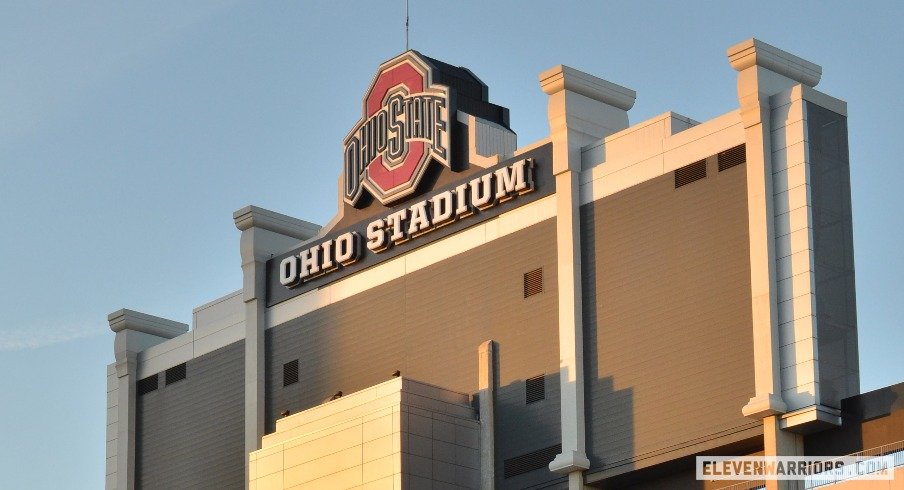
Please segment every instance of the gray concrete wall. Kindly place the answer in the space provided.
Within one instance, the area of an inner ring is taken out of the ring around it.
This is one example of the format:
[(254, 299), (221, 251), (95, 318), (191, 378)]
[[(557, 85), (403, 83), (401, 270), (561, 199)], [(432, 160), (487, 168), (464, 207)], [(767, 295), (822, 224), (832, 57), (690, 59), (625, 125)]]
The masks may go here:
[(839, 408), (842, 399), (859, 393), (859, 375), (851, 198), (846, 117), (807, 101), (807, 133), (809, 145), (814, 255), (814, 273), (816, 300), (819, 400), (824, 405)]
[(611, 475), (750, 437), (757, 424), (743, 417), (740, 410), (754, 392), (746, 188), (745, 165), (718, 172), (715, 157), (709, 157), (706, 178), (675, 189), (671, 172), (582, 207), (582, 238), (584, 267), (585, 357), (588, 450), (592, 471), (604, 469)]
[[(317, 405), (338, 391), (351, 393), (388, 380), (395, 369), (405, 376), (471, 395), (478, 391), (478, 346), (490, 338), (499, 344), (499, 379), (496, 443), (498, 466), (503, 460), (559, 443), (559, 405), (557, 395), (558, 346), (554, 220), (548, 220), (478, 248), (315, 311), (267, 331), (267, 431), (273, 431), (275, 417), (285, 409), (295, 413)], [(518, 489), (559, 478), (544, 468), (506, 480), (498, 473), (499, 489)], [(527, 406), (524, 399), (524, 379), (547, 372), (547, 399)], [(523, 295), (523, 273), (543, 267), (544, 292), (524, 299)], [(299, 383), (283, 388), (282, 365), (299, 358)]]
[(243, 400), (243, 365), (244, 341), (240, 341), (186, 362), (186, 379), (165, 386), (165, 373), (160, 372), (158, 390), (137, 397), (136, 418), (136, 487), (146, 490), (184, 488), (209, 489), (240, 488), (244, 487)]

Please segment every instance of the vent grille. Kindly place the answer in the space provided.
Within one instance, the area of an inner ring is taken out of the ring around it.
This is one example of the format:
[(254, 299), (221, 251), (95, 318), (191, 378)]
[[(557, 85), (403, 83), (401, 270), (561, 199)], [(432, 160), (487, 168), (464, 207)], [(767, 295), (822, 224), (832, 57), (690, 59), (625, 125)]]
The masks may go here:
[(153, 375), (137, 381), (136, 386), (136, 392), (137, 396), (141, 396), (154, 391), (158, 389), (158, 374)]
[(720, 172), (739, 165), (746, 163), (746, 148), (743, 144), (719, 153), (718, 154), (718, 171)]
[(504, 461), (504, 478), (509, 478), (540, 469), (547, 468), (549, 463), (561, 452), (561, 444), (557, 444), (545, 448), (508, 459)]
[(534, 403), (545, 399), (545, 375), (539, 375), (526, 380), (526, 404)]
[(165, 371), (165, 384), (168, 385), (186, 379), (186, 362), (181, 364), (170, 368)]
[(283, 365), (283, 387), (288, 386), (296, 383), (299, 381), (298, 360), (293, 360)]
[(543, 292), (543, 272), (541, 267), (524, 274), (523, 283), (523, 297), (526, 298)]
[(674, 171), (674, 185), (676, 189), (680, 187), (702, 179), (706, 177), (706, 160), (702, 160), (680, 168)]

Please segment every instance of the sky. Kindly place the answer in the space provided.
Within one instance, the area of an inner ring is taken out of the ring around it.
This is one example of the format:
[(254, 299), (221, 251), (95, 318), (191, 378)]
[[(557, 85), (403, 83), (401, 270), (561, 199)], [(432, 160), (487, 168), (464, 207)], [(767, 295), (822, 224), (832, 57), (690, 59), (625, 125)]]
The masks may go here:
[[(231, 214), (248, 203), (324, 225), (335, 214), (343, 138), (361, 115), (361, 98), (379, 64), (405, 50), (405, 1), (82, 1), (0, 1), (0, 374), (0, 488), (95, 489), (104, 486), (105, 366), (114, 359), (106, 314), (125, 307), (190, 324), (192, 308), (241, 288), (238, 234)], [(904, 240), (901, 97), (904, 2), (790, 1), (649, 2), (410, 0), (410, 45), (426, 55), (469, 68), (489, 86), (491, 102), (508, 107), (520, 147), (547, 135), (546, 102), (536, 75), (562, 63), (636, 90), (638, 100), (629, 115), (633, 124), (670, 110), (702, 122), (737, 108), (736, 73), (728, 65), (725, 48), (753, 36), (821, 65), (824, 73), (818, 89), (848, 102), (862, 392), (904, 381), (904, 332), (898, 308), (904, 302), (902, 244)]]

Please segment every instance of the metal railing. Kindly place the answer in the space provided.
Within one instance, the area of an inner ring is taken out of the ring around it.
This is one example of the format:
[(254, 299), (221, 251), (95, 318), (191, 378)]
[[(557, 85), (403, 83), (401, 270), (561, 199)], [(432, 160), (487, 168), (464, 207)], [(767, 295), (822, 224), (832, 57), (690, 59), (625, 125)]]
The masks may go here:
[[(893, 466), (896, 467), (904, 465), (904, 440), (845, 455), (851, 457), (889, 456), (893, 457)], [(837, 476), (826, 473), (824, 474), (816, 474), (807, 478), (804, 485), (804, 489), (808, 490), (841, 482), (855, 477), (852, 476)]]
[(765, 489), (765, 480), (750, 480), (732, 484), (724, 487), (719, 487), (719, 490), (760, 490)]

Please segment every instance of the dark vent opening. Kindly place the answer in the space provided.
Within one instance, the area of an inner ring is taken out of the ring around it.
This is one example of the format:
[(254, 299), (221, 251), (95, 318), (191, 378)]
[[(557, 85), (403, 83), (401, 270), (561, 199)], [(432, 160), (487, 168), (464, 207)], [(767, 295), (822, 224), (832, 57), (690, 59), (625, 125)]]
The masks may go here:
[(168, 385), (186, 379), (186, 362), (181, 364), (170, 368), (165, 371), (165, 384)]
[(743, 144), (719, 153), (718, 154), (718, 171), (720, 172), (739, 165), (746, 163), (746, 146)]
[(534, 403), (545, 399), (545, 375), (538, 375), (540, 376), (533, 377), (526, 380), (526, 404)]
[(680, 168), (674, 171), (674, 185), (676, 189), (680, 187), (702, 179), (706, 177), (706, 160), (702, 160)]
[(547, 468), (549, 463), (561, 452), (561, 444), (555, 445), (508, 459), (504, 461), (504, 478), (509, 478), (530, 472), (535, 470)]
[(541, 267), (524, 274), (523, 283), (523, 297), (526, 298), (533, 295), (541, 293), (543, 290), (543, 272)]
[(136, 392), (137, 396), (141, 396), (154, 391), (158, 389), (158, 374), (153, 375), (137, 381), (136, 386)]
[(298, 360), (293, 360), (283, 365), (283, 387), (288, 386), (296, 383), (299, 381)]

